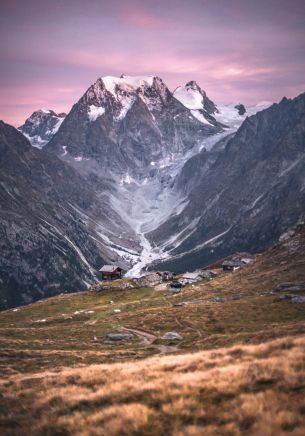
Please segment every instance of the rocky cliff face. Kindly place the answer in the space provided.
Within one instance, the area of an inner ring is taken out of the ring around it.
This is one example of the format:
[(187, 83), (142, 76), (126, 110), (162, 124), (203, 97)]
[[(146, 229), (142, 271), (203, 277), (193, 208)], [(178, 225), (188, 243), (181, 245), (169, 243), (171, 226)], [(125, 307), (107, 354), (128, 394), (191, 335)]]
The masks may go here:
[(32, 147), (25, 137), (14, 128), (0, 121), (0, 291), (0, 308), (27, 303), (43, 297), (52, 295), (65, 291), (84, 289), (94, 281), (98, 269), (106, 262), (116, 261), (123, 258), (116, 252), (116, 242), (126, 247), (126, 256), (129, 249), (133, 254), (138, 248), (136, 235), (113, 211), (109, 210), (109, 205), (101, 197), (97, 197), (91, 187), (74, 169), (47, 152)]
[(58, 114), (51, 110), (46, 110), (42, 109), (37, 111), (36, 111), (27, 119), (23, 125), (19, 127), (19, 130), (25, 135), (32, 145), (38, 148), (43, 148), (55, 134), (58, 130), (66, 115), (65, 113)]
[[(127, 269), (134, 264), (128, 274), (138, 276), (147, 266), (178, 271), (191, 270), (238, 251), (260, 251), (275, 241), (277, 237), (304, 213), (304, 94), (293, 100), (285, 99), (279, 104), (262, 111), (268, 104), (264, 103), (251, 108), (234, 104), (223, 106), (214, 104), (194, 80), (171, 93), (160, 78), (152, 76), (128, 76), (114, 77), (108, 76), (97, 80), (71, 109), (58, 130), (45, 147), (42, 155), (36, 155), (37, 163), (35, 171), (31, 161), (25, 161), (20, 173), (25, 180), (10, 178), (12, 186), (27, 185), (30, 193), (36, 169), (49, 167), (52, 174), (38, 173), (41, 187), (34, 190), (44, 208), (56, 209), (56, 220), (67, 207), (74, 221), (78, 215), (83, 225), (83, 231), (70, 228), (69, 238), (79, 250), (80, 242), (71, 239), (75, 231), (83, 235), (85, 258), (93, 268), (99, 263), (98, 256), (107, 261), (123, 261)], [(64, 187), (68, 168), (71, 172), (78, 197), (77, 202), (72, 201), (69, 182)], [(62, 162), (62, 189), (54, 179), (53, 166), (59, 170), (58, 156)], [(64, 236), (69, 229), (59, 227), (58, 221), (48, 221), (45, 210), (43, 219), (55, 226)], [(62, 270), (44, 280), (52, 285), (56, 277), (62, 277)], [(27, 206), (37, 216), (34, 195)], [(24, 260), (27, 243), (23, 238), (20, 249)], [(87, 239), (96, 247), (89, 250)], [(54, 194), (54, 189), (63, 191), (60, 195)], [(66, 216), (61, 220), (71, 226)], [(42, 158), (54, 160), (43, 163)], [(9, 200), (10, 188), (5, 194)], [(18, 249), (13, 247), (12, 252), (17, 254)], [(82, 276), (83, 283), (90, 279)]]
[(224, 149), (210, 166), (206, 161), (213, 158), (204, 152), (186, 164), (177, 180), (178, 190), (188, 190), (188, 203), (181, 212), (173, 216), (148, 235), (151, 241), (169, 253), (169, 260), (157, 266), (180, 271), (201, 266), (221, 257), (237, 251), (261, 251), (276, 240), (284, 230), (294, 223), (305, 211), (305, 93), (292, 100), (284, 99), (279, 103), (246, 119), (235, 135), (229, 140)]
[(121, 78), (105, 77), (97, 80), (74, 106), (66, 118), (58, 132), (46, 147), (49, 152), (55, 153), (63, 159), (68, 161), (83, 173), (99, 175), (102, 171), (112, 178), (119, 177), (131, 170), (134, 176), (140, 177), (147, 172), (150, 163), (167, 157), (171, 154), (184, 153), (193, 147), (206, 136), (216, 133), (221, 130), (221, 125), (214, 119), (210, 124), (204, 118), (204, 122), (192, 115), (191, 111), (176, 99), (160, 78), (151, 76), (145, 77), (136, 77), (122, 76)]

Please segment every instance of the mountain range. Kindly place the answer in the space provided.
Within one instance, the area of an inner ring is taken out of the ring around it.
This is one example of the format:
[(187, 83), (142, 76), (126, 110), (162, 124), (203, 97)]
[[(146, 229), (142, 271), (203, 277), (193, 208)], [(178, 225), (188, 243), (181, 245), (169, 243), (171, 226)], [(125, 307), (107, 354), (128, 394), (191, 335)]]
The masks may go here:
[(57, 114), (51, 110), (35, 111), (19, 130), (0, 122), (0, 203), (1, 258), (0, 287), (1, 307), (9, 307), (65, 291), (82, 290), (97, 280), (97, 271), (104, 263), (118, 263), (132, 276), (137, 276), (147, 269), (168, 269), (179, 272), (197, 268), (237, 251), (258, 252), (268, 247), (305, 213), (305, 93), (292, 100), (284, 99), (278, 104), (262, 103), (248, 108), (237, 101), (228, 105), (215, 104), (195, 81), (191, 81), (171, 92), (161, 78), (150, 76), (128, 76), (99, 78), (74, 105), (68, 114)]

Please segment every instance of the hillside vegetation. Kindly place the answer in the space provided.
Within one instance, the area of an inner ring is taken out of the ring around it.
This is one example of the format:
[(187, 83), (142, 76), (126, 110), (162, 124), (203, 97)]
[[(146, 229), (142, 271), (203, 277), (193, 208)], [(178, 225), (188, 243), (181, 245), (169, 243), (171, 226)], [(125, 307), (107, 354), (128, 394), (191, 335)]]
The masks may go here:
[[(186, 286), (180, 294), (172, 295), (165, 287), (120, 289), (112, 288), (99, 292), (85, 292), (77, 294), (66, 294), (19, 308), (0, 313), (0, 369), (3, 376), (0, 386), (0, 428), (3, 434), (20, 434), (31, 427), (31, 434), (216, 434), (304, 434), (305, 405), (304, 400), (305, 376), (305, 306), (302, 299), (305, 294), (305, 226), (300, 225), (277, 245), (258, 257), (255, 262), (234, 273), (220, 272), (215, 279)], [(125, 341), (111, 342), (106, 335), (112, 332), (131, 333), (132, 337)], [(161, 338), (165, 332), (178, 332), (182, 340), (166, 341)]]

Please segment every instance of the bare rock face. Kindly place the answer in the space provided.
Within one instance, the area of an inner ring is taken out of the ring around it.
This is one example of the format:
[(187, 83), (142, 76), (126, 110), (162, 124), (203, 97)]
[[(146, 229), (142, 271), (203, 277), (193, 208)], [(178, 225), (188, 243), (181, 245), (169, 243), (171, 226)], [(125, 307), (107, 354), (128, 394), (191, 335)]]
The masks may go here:
[[(101, 235), (101, 228), (106, 227), (114, 233), (118, 233), (115, 223), (121, 219), (113, 215), (109, 217), (107, 206), (73, 168), (64, 163), (55, 156), (31, 146), (27, 139), (17, 130), (1, 121), (0, 126), (0, 295), (0, 307), (5, 308), (31, 302), (40, 298), (57, 294), (64, 291), (87, 289), (96, 279), (96, 270), (113, 258), (114, 254)], [(127, 240), (135, 238), (131, 229)]]
[[(216, 157), (215, 161), (202, 172), (196, 168), (198, 160), (205, 166), (205, 152), (191, 163), (187, 161), (186, 168), (181, 173), (187, 181), (188, 202), (185, 208), (149, 234), (150, 240), (170, 251), (172, 258), (160, 264), (155, 264), (152, 268), (167, 269), (178, 272), (196, 269), (235, 252), (242, 251), (255, 253), (263, 250), (276, 241), (285, 230), (294, 224), (305, 212), (305, 93), (292, 100), (284, 99), (279, 103), (246, 119), (235, 135), (227, 143), (223, 151)], [(179, 240), (172, 238), (169, 245), (166, 241), (173, 232), (179, 235)], [(291, 245), (292, 252), (298, 248)], [(192, 232), (188, 230), (192, 222)]]
[[(152, 76), (103, 77), (97, 80), (83, 95), (66, 116), (48, 111), (35, 112), (20, 129), (31, 138), (32, 144), (40, 147), (46, 143), (43, 150), (33, 149), (22, 135), (2, 122), (1, 130), (0, 217), (0, 247), (4, 254), (0, 260), (0, 290), (3, 308), (67, 290), (78, 290), (91, 285), (95, 278), (95, 270), (104, 263), (119, 263), (126, 270), (136, 263), (130, 272), (140, 275), (149, 263), (152, 270), (192, 271), (238, 251), (257, 252), (269, 246), (304, 213), (305, 159), (305, 94), (291, 100), (285, 100), (246, 119), (243, 105), (216, 106), (196, 82), (191, 81), (171, 93), (161, 78)], [(141, 286), (154, 286), (161, 283), (160, 277), (145, 277)], [(297, 243), (288, 242), (291, 254), (299, 249)], [(248, 108), (246, 113), (255, 113), (254, 109)]]
[[(171, 153), (185, 152), (190, 149), (205, 136), (221, 131), (222, 127), (214, 118), (212, 123), (202, 122), (192, 114), (190, 110), (174, 97), (161, 79), (157, 77), (137, 77), (121, 76), (120, 78), (108, 77), (98, 79), (86, 92), (74, 106), (63, 122), (58, 132), (47, 145), (46, 149), (72, 164), (80, 171), (89, 176), (93, 174), (100, 179), (101, 172), (104, 176), (112, 178), (116, 175), (120, 176), (129, 170), (135, 177), (147, 172), (151, 162), (166, 157)], [(78, 162), (80, 158), (87, 161), (86, 168)], [(213, 104), (207, 99), (207, 104)]]
[(246, 113), (246, 109), (244, 105), (243, 104), (239, 104), (235, 106), (235, 109), (237, 109), (239, 115), (241, 115), (241, 116), (245, 114)]

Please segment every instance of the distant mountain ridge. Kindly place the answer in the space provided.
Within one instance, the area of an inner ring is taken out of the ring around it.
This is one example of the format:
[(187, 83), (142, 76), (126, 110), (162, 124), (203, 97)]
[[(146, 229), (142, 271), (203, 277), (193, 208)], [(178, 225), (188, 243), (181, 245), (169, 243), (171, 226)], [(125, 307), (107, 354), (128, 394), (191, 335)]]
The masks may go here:
[(57, 114), (52, 110), (41, 109), (36, 111), (27, 119), (23, 125), (18, 128), (27, 138), (31, 143), (34, 146), (38, 148), (43, 148), (50, 140), (55, 134), (58, 130), (66, 115), (65, 113), (61, 113)]
[(169, 90), (160, 78), (151, 76), (137, 77), (123, 76), (119, 78), (108, 76), (97, 80), (73, 107), (56, 134), (45, 147), (50, 152), (55, 153), (73, 164), (79, 159), (91, 159), (91, 164), (87, 163), (88, 172), (96, 173), (103, 169), (111, 177), (130, 171), (139, 176), (144, 172), (151, 162), (167, 157), (169, 153), (183, 153), (190, 149), (205, 136), (217, 133), (222, 130), (221, 124), (214, 120), (212, 125), (207, 120), (203, 123), (191, 114), (191, 111), (178, 101)]
[[(104, 263), (118, 263), (128, 270), (128, 276), (138, 276), (149, 268), (183, 271), (197, 268), (237, 251), (259, 251), (265, 249), (301, 217), (305, 210), (304, 187), (304, 95), (270, 106), (266, 103), (246, 108), (238, 102), (227, 105), (215, 104), (194, 80), (171, 92), (161, 78), (153, 76), (128, 76), (99, 78), (74, 105), (68, 115), (58, 116), (51, 111), (38, 111), (28, 126), (34, 137), (42, 129), (50, 137), (41, 150), (31, 148), (27, 140), (9, 126), (1, 127), (6, 159), (13, 164), (6, 167), (2, 158), (2, 208), (10, 213), (2, 215), (5, 261), (3, 268), (6, 295), (15, 287), (14, 301), (28, 301), (32, 286), (34, 298), (44, 295), (50, 295), (63, 289), (76, 290), (95, 280), (96, 269)], [(37, 254), (38, 267), (21, 262), (18, 280), (8, 261), (9, 254), (26, 259), (34, 246)], [(18, 203), (22, 205), (19, 225), (24, 235), (17, 244), (17, 231), (8, 232), (9, 214), (16, 213)], [(50, 244), (50, 258), (56, 267), (50, 269), (43, 259)], [(40, 239), (41, 218), (45, 221), (43, 243)], [(58, 244), (54, 242), (54, 231), (59, 242), (63, 257), (58, 252)], [(14, 147), (24, 141), (20, 156)], [(66, 276), (61, 264), (66, 264), (70, 272)], [(23, 292), (22, 279), (26, 296), (16, 297)], [(19, 168), (16, 178), (14, 168)], [(27, 227), (30, 243), (26, 238)]]

